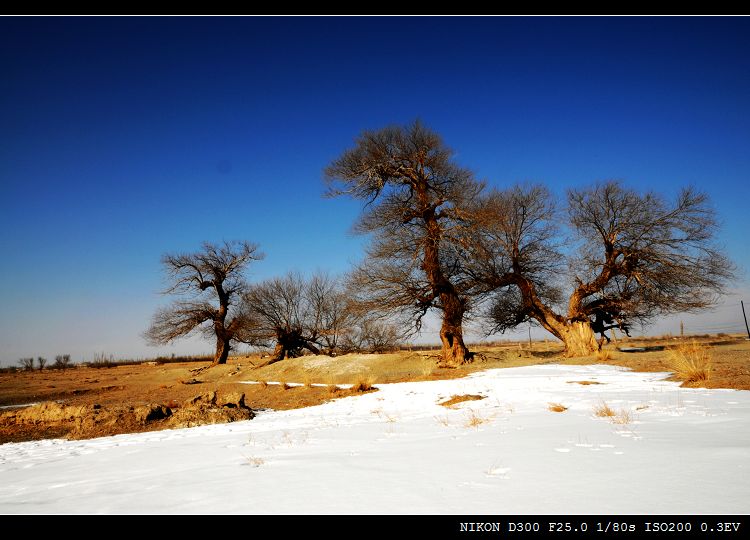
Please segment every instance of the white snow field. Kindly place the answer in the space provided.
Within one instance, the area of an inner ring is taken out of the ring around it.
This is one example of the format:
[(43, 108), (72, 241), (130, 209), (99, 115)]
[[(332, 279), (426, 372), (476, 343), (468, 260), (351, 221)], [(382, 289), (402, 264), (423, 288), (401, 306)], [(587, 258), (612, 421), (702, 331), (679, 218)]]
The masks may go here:
[[(664, 381), (666, 373), (638, 373), (615, 367), (542, 365), (482, 372), (463, 379), (378, 385), (380, 391), (299, 410), (262, 412), (252, 421), (78, 441), (49, 440), (0, 446), (0, 513), (83, 513), (442, 514), (676, 514), (747, 513), (750, 509), (750, 391), (683, 389), (677, 383)], [(452, 410), (437, 405), (438, 401), (456, 394), (483, 394), (487, 399), (462, 403)], [(619, 415), (614, 419), (594, 416), (593, 409), (604, 401)], [(550, 402), (569, 407), (564, 413), (548, 411)], [(594, 381), (602, 384), (581, 386), (572, 381)]]

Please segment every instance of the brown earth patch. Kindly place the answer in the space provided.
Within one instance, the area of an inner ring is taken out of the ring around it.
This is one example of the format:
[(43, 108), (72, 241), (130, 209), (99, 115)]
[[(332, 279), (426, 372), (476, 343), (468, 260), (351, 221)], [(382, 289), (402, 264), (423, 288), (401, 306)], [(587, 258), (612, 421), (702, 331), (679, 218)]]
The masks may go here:
[(180, 404), (175, 404), (171, 407), (163, 404), (152, 404), (136, 406), (104, 406), (100, 404), (84, 405), (66, 405), (54, 402), (46, 402), (28, 407), (7, 411), (0, 414), (0, 437), (5, 436), (10, 440), (23, 440), (22, 434), (39, 431), (70, 439), (86, 439), (100, 436), (172, 428), (192, 427), (206, 424), (221, 423), (252, 419), (255, 415), (245, 403), (245, 395), (241, 393), (231, 393), (218, 397), (215, 391), (193, 397)]
[(456, 404), (468, 401), (474, 401), (481, 400), (486, 398), (486, 396), (469, 394), (463, 395), (453, 395), (449, 400), (444, 401), (437, 404), (448, 408), (452, 408)]

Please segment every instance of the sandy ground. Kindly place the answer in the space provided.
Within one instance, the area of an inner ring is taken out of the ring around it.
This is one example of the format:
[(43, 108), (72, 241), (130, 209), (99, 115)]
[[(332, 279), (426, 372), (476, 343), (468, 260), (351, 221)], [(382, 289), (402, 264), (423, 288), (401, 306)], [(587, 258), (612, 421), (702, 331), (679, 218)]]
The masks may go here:
[[(437, 368), (435, 351), (406, 351), (390, 354), (351, 354), (338, 357), (306, 356), (258, 368), (264, 361), (257, 356), (232, 357), (227, 364), (196, 373), (205, 363), (144, 364), (104, 368), (78, 367), (62, 371), (51, 370), (28, 372), (0, 373), (0, 407), (54, 401), (67, 405), (112, 407), (179, 404), (205, 392), (214, 391), (221, 395), (237, 392), (245, 393), (245, 403), (254, 410), (287, 410), (321, 404), (344, 395), (320, 384), (390, 383), (458, 378), (487, 369), (549, 364), (578, 365), (604, 364), (621, 366), (644, 372), (670, 372), (668, 351), (627, 353), (616, 350), (616, 344), (608, 345), (609, 358), (593, 357), (570, 359), (562, 357), (560, 345), (551, 342), (534, 344), (531, 350), (519, 344), (488, 347), (473, 347), (482, 354), (475, 362), (456, 369)], [(711, 347), (713, 366), (710, 380), (703, 384), (685, 386), (750, 390), (750, 341), (737, 337), (709, 338), (701, 340)], [(0, 421), (0, 443), (66, 436), (67, 427), (46, 424), (18, 426)], [(300, 386), (269, 384), (246, 385), (239, 381), (252, 381), (296, 383)], [(133, 431), (133, 426), (113, 426), (107, 435)], [(647, 345), (675, 345), (676, 340), (648, 340)], [(642, 342), (631, 340), (618, 346), (639, 346)], [(159, 424), (155, 423), (141, 430), (160, 429)]]

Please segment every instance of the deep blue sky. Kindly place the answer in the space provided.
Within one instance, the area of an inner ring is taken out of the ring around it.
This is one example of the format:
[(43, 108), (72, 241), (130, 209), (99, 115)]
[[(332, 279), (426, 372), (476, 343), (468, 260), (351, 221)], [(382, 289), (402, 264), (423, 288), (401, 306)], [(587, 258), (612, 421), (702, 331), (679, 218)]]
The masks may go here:
[[(721, 241), (744, 272), (738, 286), (748, 299), (747, 205), (750, 195), (750, 20), (741, 18), (21, 18), (0, 17), (0, 232), (0, 363), (15, 363), (19, 357), (70, 353), (78, 361), (101, 351), (121, 357), (211, 350), (211, 344), (195, 341), (160, 350), (147, 347), (140, 336), (156, 307), (168, 300), (157, 293), (164, 286), (159, 259), (164, 252), (197, 249), (203, 240), (246, 239), (259, 243), (268, 257), (250, 268), (251, 281), (293, 270), (343, 272), (360, 256), (364, 240), (347, 234), (359, 207), (354, 201), (324, 199), (321, 170), (362, 131), (420, 118), (456, 150), (457, 160), (494, 186), (527, 180), (547, 182), (558, 193), (602, 179), (619, 178), (635, 188), (653, 188), (671, 195), (689, 183), (707, 190), (723, 220)], [(737, 295), (724, 310), (702, 319), (707, 326), (739, 325)]]

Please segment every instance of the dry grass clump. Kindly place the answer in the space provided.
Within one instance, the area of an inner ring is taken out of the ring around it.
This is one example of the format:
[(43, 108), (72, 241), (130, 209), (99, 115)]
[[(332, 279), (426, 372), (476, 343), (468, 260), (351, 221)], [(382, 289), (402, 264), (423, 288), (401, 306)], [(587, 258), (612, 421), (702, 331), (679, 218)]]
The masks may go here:
[(596, 357), (598, 361), (609, 361), (613, 359), (613, 355), (611, 351), (602, 349), (603, 350), (600, 350), (596, 353)]
[(486, 396), (469, 394), (463, 395), (452, 395), (450, 399), (438, 403), (438, 405), (450, 408), (459, 403), (469, 401), (473, 401), (485, 399)]
[(438, 424), (439, 424), (445, 427), (449, 427), (450, 423), (448, 417), (442, 416), (444, 417), (435, 416), (434, 418)]
[(625, 409), (621, 409), (612, 419), (612, 423), (622, 425), (631, 424), (633, 420), (631, 411)]
[(280, 386), (282, 390), (287, 390), (291, 388), (291, 387), (287, 382), (282, 380), (282, 381), (279, 382), (279, 386)]
[(252, 456), (244, 456), (246, 461), (246, 464), (252, 467), (259, 467), (265, 463), (265, 461), (263, 458)]
[(351, 386), (350, 391), (353, 393), (362, 393), (370, 391), (373, 389), (372, 383), (370, 380), (360, 379)]
[(668, 367), (680, 378), (689, 383), (696, 383), (706, 382), (709, 380), (712, 367), (710, 347), (693, 340), (689, 343), (680, 344), (676, 348), (668, 350)]
[(627, 409), (621, 409), (618, 411), (613, 410), (606, 402), (602, 401), (599, 405), (595, 406), (593, 410), (594, 414), (598, 417), (609, 418), (612, 423), (623, 425), (629, 424), (633, 422), (632, 412)]
[(587, 380), (582, 380), (584, 381), (567, 381), (568, 384), (591, 385), (596, 385), (605, 384), (600, 382)]
[(472, 427), (477, 428), (481, 425), (490, 422), (490, 419), (483, 417), (479, 415), (474, 411), (470, 411), (467, 418), (465, 425), (467, 427)]
[(559, 403), (549, 403), (548, 406), (548, 410), (552, 412), (563, 412), (567, 410), (569, 408)]
[(341, 391), (341, 388), (334, 384), (328, 384), (327, 387), (328, 393), (333, 395)]
[(594, 407), (593, 411), (596, 417), (614, 417), (617, 413), (607, 405), (603, 400), (602, 402)]

